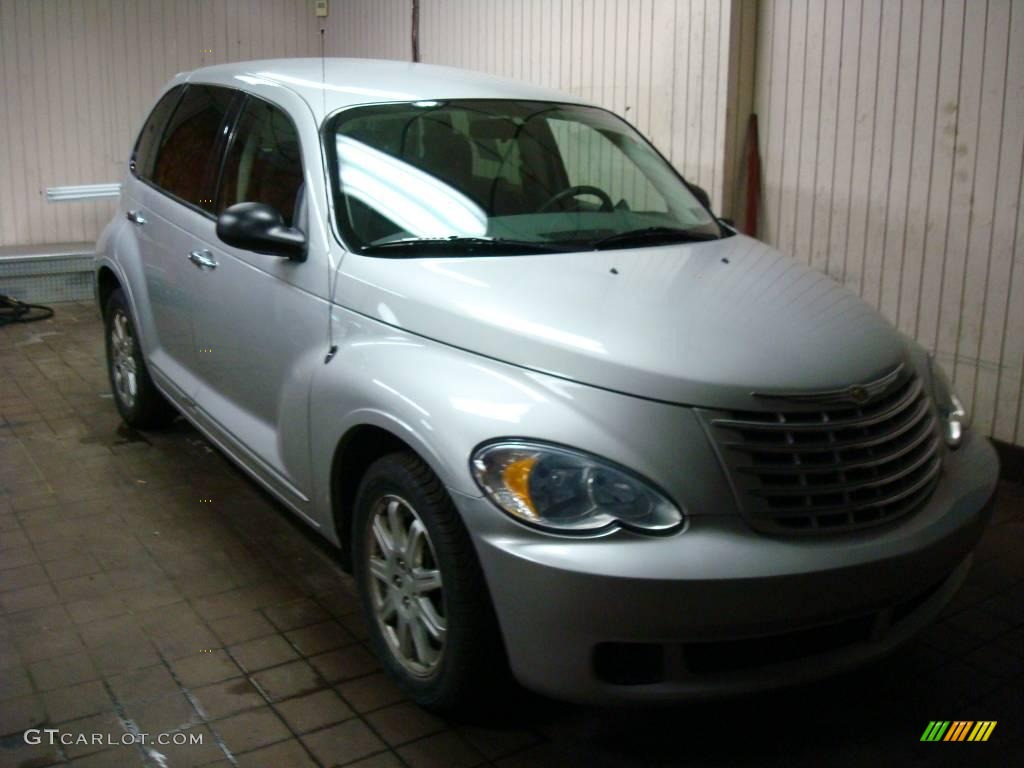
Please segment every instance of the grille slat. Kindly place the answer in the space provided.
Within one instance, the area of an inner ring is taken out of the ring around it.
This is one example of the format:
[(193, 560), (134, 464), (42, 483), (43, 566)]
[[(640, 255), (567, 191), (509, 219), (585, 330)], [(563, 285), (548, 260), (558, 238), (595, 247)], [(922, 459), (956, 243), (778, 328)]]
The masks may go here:
[[(934, 446), (930, 450), (921, 452), (921, 456), (907, 466), (901, 465), (897, 471), (887, 475), (876, 474), (872, 480), (861, 482), (846, 482), (833, 484), (809, 485), (802, 476), (800, 485), (795, 486), (771, 485), (769, 490), (755, 490), (751, 492), (759, 496), (773, 496), (783, 494), (805, 493), (808, 488), (813, 488), (815, 493), (848, 492), (860, 489), (882, 486), (894, 482), (911, 473), (934, 458), (933, 452)], [(874, 465), (871, 470), (876, 473), (880, 470)], [(936, 442), (934, 436), (931, 442)]]
[[(841, 450), (857, 448), (868, 448), (888, 442), (895, 434), (899, 435), (899, 431), (865, 439), (854, 439), (843, 441), (837, 440), (825, 443), (788, 444), (768, 443), (756, 446), (758, 451), (788, 453), (812, 453), (833, 450)], [(930, 412), (930, 404), (926, 401), (922, 401), (913, 413), (913, 417), (903, 426), (903, 431), (909, 430), (917, 423), (917, 419), (922, 418)], [(752, 444), (748, 441), (738, 440), (736, 441), (721, 441), (724, 445), (748, 450)], [(829, 426), (823, 423), (823, 427)]]
[(765, 532), (823, 534), (857, 529), (886, 522), (914, 510), (932, 493), (941, 471), (941, 446), (934, 409), (920, 379), (912, 373), (887, 377), (891, 384), (867, 403), (856, 405), (840, 402), (833, 396), (818, 405), (811, 394), (794, 397), (787, 411), (750, 411), (708, 414), (711, 431), (722, 450), (721, 455), (739, 495), (744, 514), (754, 528)]
[(900, 413), (922, 393), (920, 380), (915, 380), (915, 384), (900, 401), (887, 410), (871, 415), (864, 415), (862, 408), (857, 410), (857, 416), (843, 419), (832, 419), (827, 412), (822, 412), (818, 421), (790, 421), (785, 414), (778, 414), (778, 422), (751, 420), (717, 418), (712, 421), (717, 426), (738, 429), (749, 429), (779, 431), (801, 431), (820, 430), (824, 425), (833, 430), (847, 428), (864, 428), (885, 421)]

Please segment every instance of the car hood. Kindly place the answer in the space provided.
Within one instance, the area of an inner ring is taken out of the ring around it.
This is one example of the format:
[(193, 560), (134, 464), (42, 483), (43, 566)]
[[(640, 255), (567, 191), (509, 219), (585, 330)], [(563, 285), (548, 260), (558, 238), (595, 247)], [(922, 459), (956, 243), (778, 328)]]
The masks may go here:
[(881, 377), (909, 356), (903, 336), (861, 299), (824, 275), (751, 238), (739, 235), (716, 241), (645, 248), (518, 256), (395, 259), (347, 255), (342, 262), (335, 295), (338, 304), (402, 329), (508, 363), (595, 386), (667, 402), (718, 407), (741, 407), (750, 403), (751, 393), (793, 392), (835, 389)]

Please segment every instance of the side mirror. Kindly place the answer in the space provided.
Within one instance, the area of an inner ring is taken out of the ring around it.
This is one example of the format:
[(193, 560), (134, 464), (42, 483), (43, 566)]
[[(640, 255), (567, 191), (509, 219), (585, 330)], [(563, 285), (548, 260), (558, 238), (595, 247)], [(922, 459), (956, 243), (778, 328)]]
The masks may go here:
[(217, 221), (216, 234), (224, 243), (241, 249), (303, 262), (306, 258), (307, 244), (305, 234), (300, 230), (286, 226), (282, 214), (270, 205), (254, 202), (244, 202), (230, 206), (222, 212)]
[(686, 182), (687, 187), (703, 206), (710, 210), (711, 206), (710, 197), (706, 190), (699, 186), (690, 182)]

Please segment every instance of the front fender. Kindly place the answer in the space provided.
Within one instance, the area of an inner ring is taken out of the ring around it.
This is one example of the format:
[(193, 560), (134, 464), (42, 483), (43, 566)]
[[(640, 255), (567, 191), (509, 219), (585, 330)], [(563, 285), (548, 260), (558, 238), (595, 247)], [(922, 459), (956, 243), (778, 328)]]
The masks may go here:
[(480, 443), (500, 437), (523, 437), (569, 445), (615, 461), (653, 480), (692, 514), (736, 514), (735, 503), (718, 462), (692, 409), (615, 393), (523, 369), (415, 335), (336, 306), (332, 308), (332, 330), (337, 353), (315, 373), (311, 389), (312, 461), (316, 481), (318, 518), (325, 523), (331, 521), (331, 465), (336, 448), (349, 430), (369, 424), (389, 431), (416, 451), (450, 490), (473, 497), (481, 495), (468, 467), (471, 454)]

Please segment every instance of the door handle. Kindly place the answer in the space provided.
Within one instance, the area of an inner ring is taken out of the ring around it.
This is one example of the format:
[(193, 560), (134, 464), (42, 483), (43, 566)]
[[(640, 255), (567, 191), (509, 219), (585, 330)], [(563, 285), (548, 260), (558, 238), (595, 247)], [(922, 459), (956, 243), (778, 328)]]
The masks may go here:
[(126, 213), (126, 218), (133, 223), (140, 226), (147, 223), (147, 219), (137, 210), (128, 210)]
[(188, 258), (194, 264), (201, 269), (208, 270), (214, 269), (218, 266), (218, 262), (214, 259), (210, 251), (205, 249), (201, 250), (195, 250), (191, 251)]

